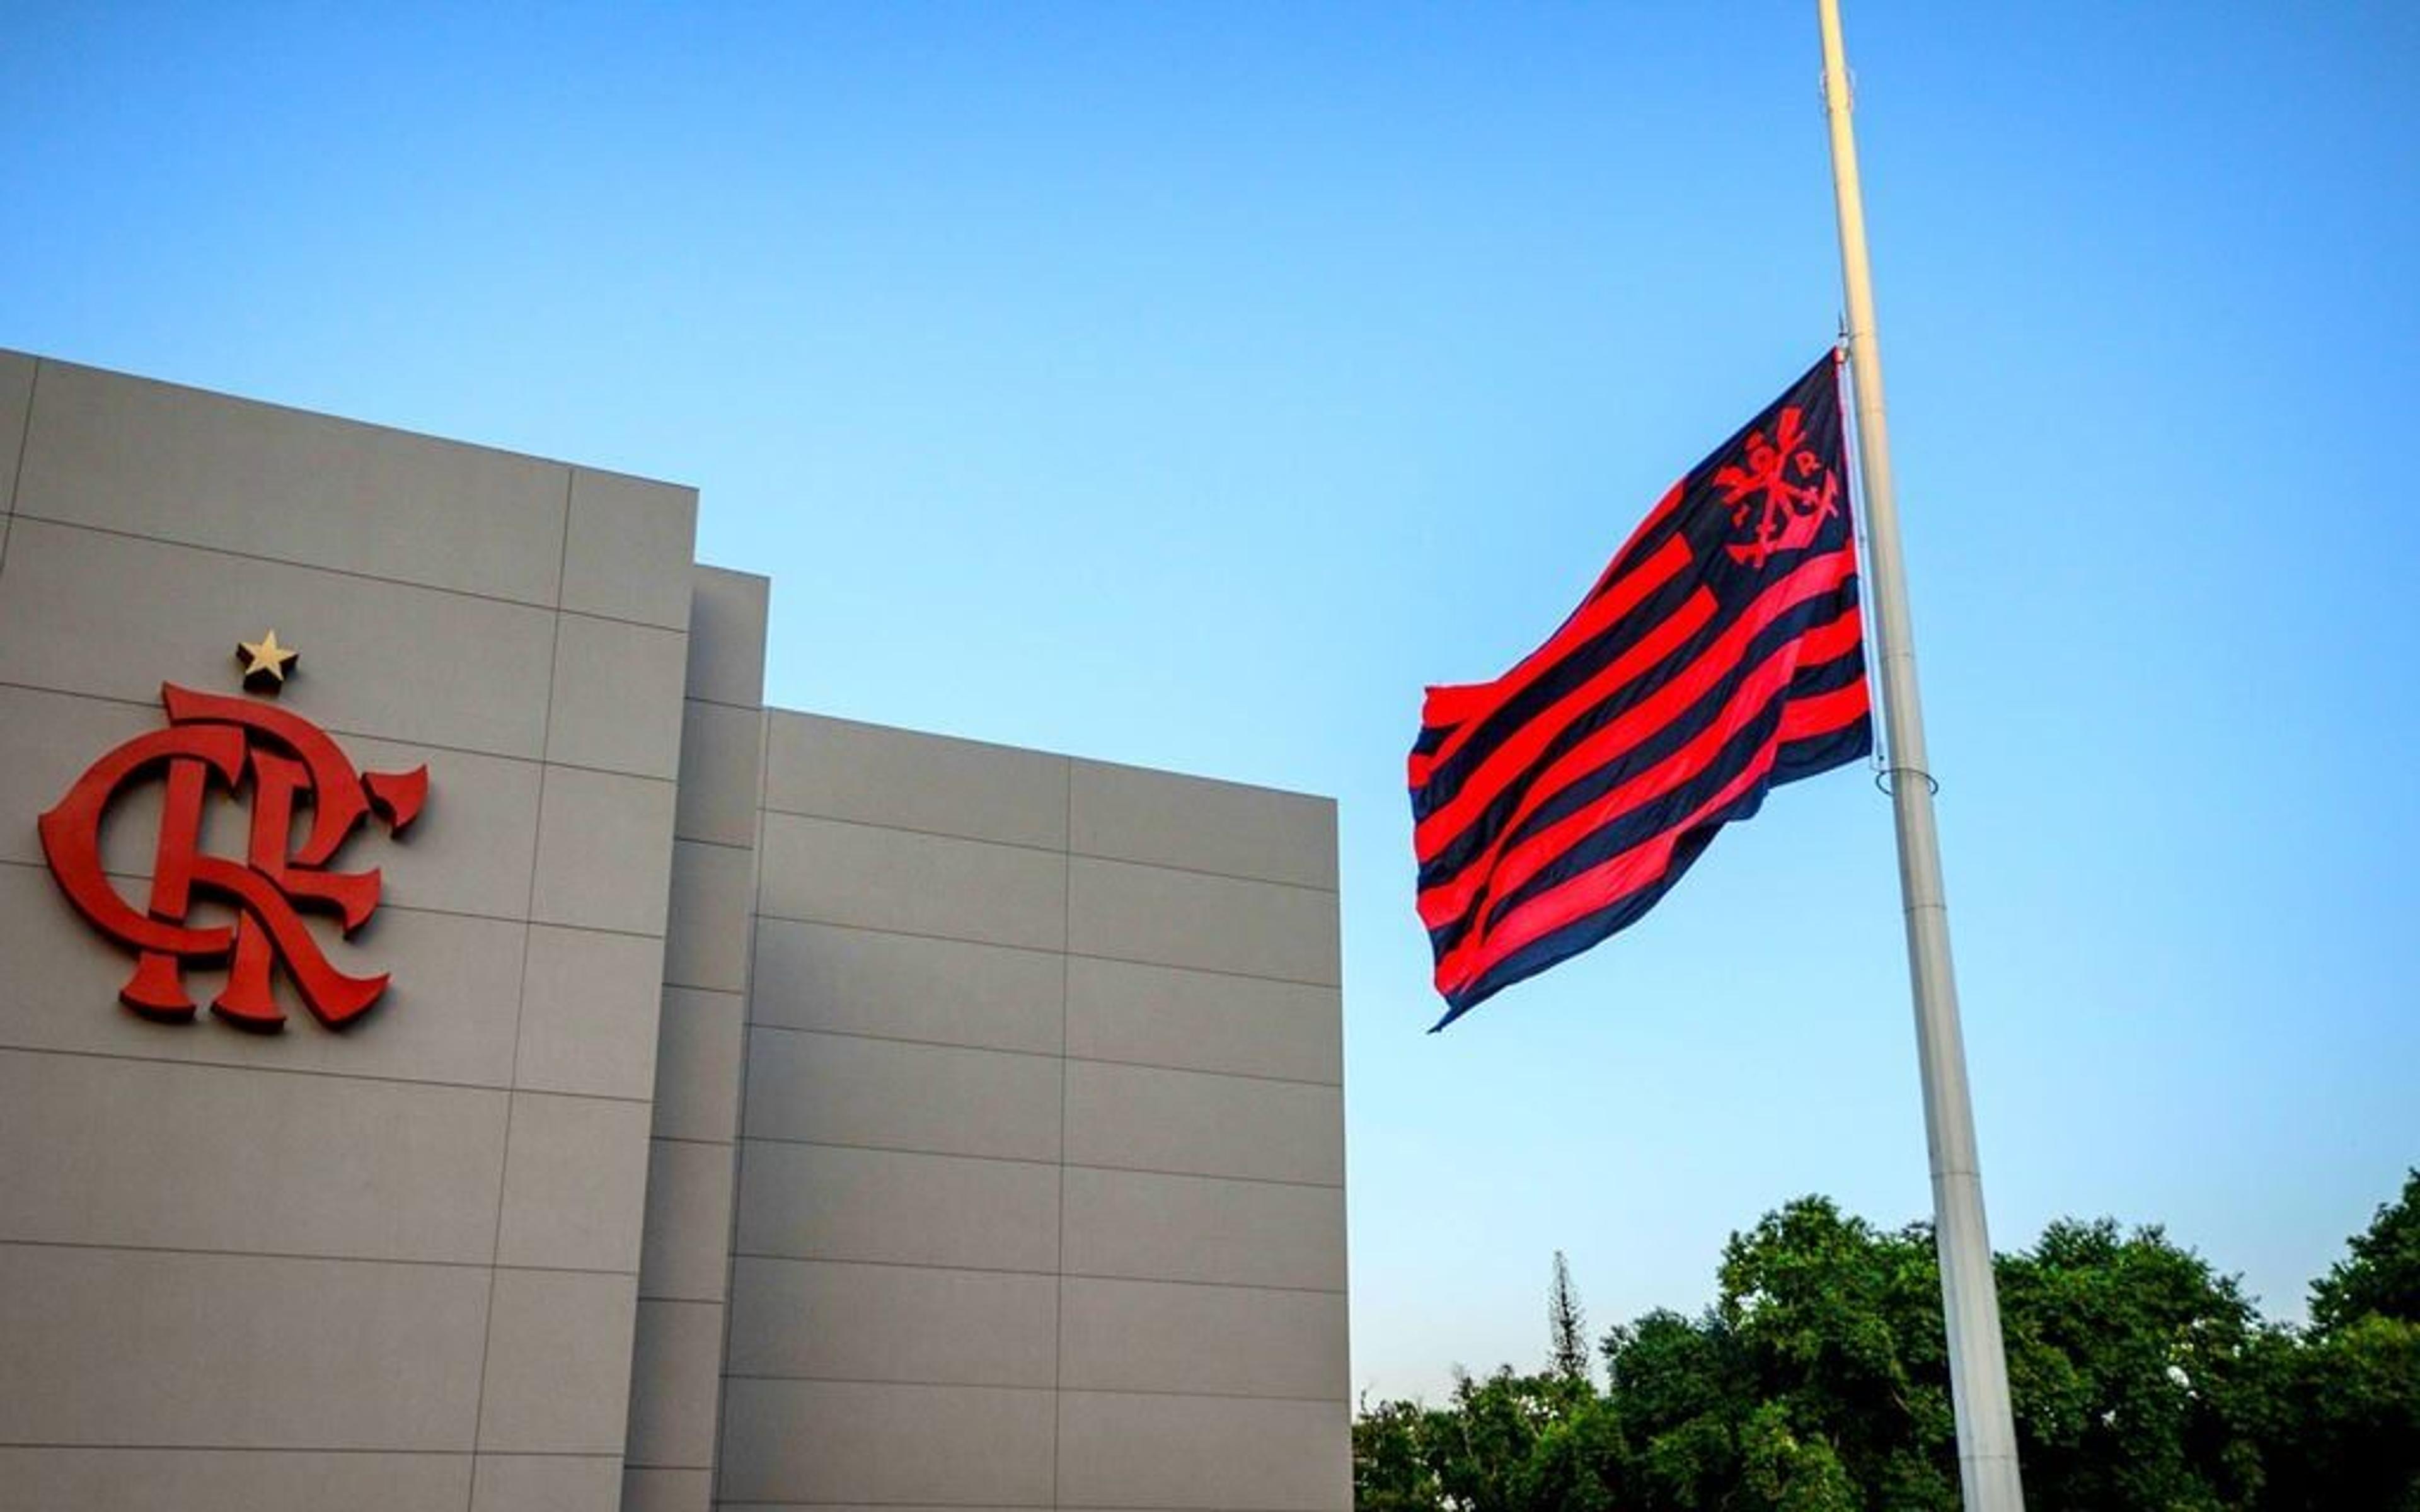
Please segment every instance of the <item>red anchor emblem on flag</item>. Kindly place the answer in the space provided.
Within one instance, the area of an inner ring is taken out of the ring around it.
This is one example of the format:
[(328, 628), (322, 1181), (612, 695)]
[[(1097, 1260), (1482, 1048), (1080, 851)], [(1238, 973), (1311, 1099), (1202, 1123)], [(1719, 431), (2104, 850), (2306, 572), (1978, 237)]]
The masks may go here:
[[(196, 1010), (183, 980), (187, 966), (226, 964), (228, 977), (210, 1008), (239, 1027), (274, 1031), (286, 1022), (271, 992), (272, 970), (282, 966), (306, 1007), (332, 1029), (352, 1023), (382, 995), (389, 977), (351, 977), (334, 966), (301, 916), (305, 909), (334, 914), (349, 936), (376, 912), (382, 888), (380, 871), (339, 872), (329, 865), (349, 836), (373, 811), (397, 835), (417, 816), (427, 792), (427, 767), (401, 773), (359, 773), (326, 731), (298, 714), (256, 702), (163, 685), (168, 726), (138, 734), (100, 758), (38, 822), (49, 869), (71, 903), (97, 930), (138, 954), (133, 974), (120, 990), (121, 1002), (144, 1016), (165, 1021), (191, 1021)], [(101, 849), (101, 822), (115, 801), (139, 781), (163, 779), (165, 792), (147, 902), (140, 907), (123, 897), (104, 872)], [(214, 782), (228, 797), (251, 796), (249, 844), (242, 861), (200, 851), (204, 804)], [(233, 906), (231, 921), (196, 924), (188, 918), (194, 903), (204, 898)]]
[(1782, 409), (1771, 437), (1761, 427), (1750, 431), (1738, 462), (1723, 464), (1710, 480), (1730, 510), (1732, 527), (1747, 532), (1747, 538), (1728, 543), (1727, 549), (1735, 561), (1760, 570), (1776, 551), (1804, 548), (1815, 543), (1822, 524), (1838, 508), (1838, 477), (1808, 443), (1803, 410), (1792, 404)]

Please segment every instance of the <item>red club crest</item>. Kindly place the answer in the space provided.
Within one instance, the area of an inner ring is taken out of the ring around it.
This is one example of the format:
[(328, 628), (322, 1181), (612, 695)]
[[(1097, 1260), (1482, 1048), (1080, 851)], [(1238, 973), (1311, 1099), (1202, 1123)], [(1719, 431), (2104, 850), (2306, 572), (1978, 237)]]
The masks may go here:
[[(397, 835), (417, 816), (427, 795), (427, 769), (361, 775), (324, 730), (299, 715), (263, 703), (163, 685), (168, 726), (138, 734), (99, 759), (38, 823), (51, 872), (74, 907), (100, 931), (139, 955), (120, 1001), (148, 1018), (185, 1022), (196, 1011), (182, 979), (186, 965), (227, 964), (227, 981), (210, 1006), (240, 1027), (274, 1031), (286, 1021), (271, 992), (272, 968), (282, 965), (312, 1012), (331, 1028), (349, 1025), (380, 998), (389, 978), (347, 976), (332, 964), (300, 915), (303, 908), (334, 914), (349, 936), (373, 915), (381, 894), (380, 872), (334, 872), (328, 865), (351, 833), (374, 811)], [(138, 780), (163, 780), (165, 793), (148, 901), (140, 908), (120, 895), (102, 869), (100, 829), (112, 803)], [(251, 799), (248, 854), (243, 861), (200, 853), (204, 802), (214, 781), (227, 797)], [(233, 921), (196, 925), (188, 919), (197, 897), (232, 904)]]
[(1807, 442), (1802, 409), (1792, 405), (1783, 407), (1770, 437), (1761, 427), (1749, 431), (1739, 463), (1727, 463), (1714, 472), (1712, 482), (1730, 509), (1733, 529), (1745, 532), (1745, 538), (1726, 545), (1734, 561), (1760, 569), (1774, 553), (1813, 546), (1823, 524), (1839, 508), (1838, 477)]

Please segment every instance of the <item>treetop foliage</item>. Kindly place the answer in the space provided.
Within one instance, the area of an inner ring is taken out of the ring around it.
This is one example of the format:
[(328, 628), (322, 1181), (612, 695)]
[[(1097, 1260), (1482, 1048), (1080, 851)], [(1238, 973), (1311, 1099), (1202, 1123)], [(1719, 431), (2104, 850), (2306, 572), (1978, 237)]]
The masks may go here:
[(1549, 1299), (1550, 1369), (1570, 1378), (1584, 1378), (1590, 1373), (1591, 1359), (1587, 1335), (1586, 1319), (1563, 1253), (1558, 1249), (1554, 1256)]
[[(1556, 1255), (1546, 1369), (1457, 1378), (1448, 1403), (1365, 1402), (1354, 1432), (1357, 1508), (1375, 1512), (1956, 1512), (1959, 1491), (1938, 1273), (1930, 1226), (1881, 1229), (1812, 1196), (1770, 1213), (1724, 1246), (1714, 1304), (1695, 1318), (1661, 1309), (1608, 1330), (1598, 1343), (1604, 1376), (1570, 1365), (1566, 1321), (1580, 1316), (1566, 1263)], [(2307, 1330), (2265, 1321), (2232, 1279), (2153, 1227), (2126, 1230), (2111, 1220), (2053, 1223), (2029, 1250), (1994, 1259), (2028, 1504), (2075, 1512), (2420, 1512), (2420, 1170), (2314, 1289)]]
[(2370, 1229), (2349, 1240), (2350, 1255), (2313, 1285), (2309, 1303), (2314, 1328), (2331, 1334), (2374, 1315), (2420, 1324), (2420, 1168), (2410, 1171), (2397, 1202), (2380, 1206)]

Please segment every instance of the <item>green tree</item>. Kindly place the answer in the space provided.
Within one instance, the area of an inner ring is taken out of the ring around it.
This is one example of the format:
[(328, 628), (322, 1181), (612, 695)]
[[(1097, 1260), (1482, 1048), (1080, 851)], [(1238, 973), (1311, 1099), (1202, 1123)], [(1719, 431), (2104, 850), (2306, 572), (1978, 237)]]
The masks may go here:
[(1823, 1438), (1804, 1439), (1790, 1427), (1788, 1411), (1781, 1402), (1766, 1402), (1750, 1416), (1741, 1436), (1745, 1464), (1744, 1495), (1733, 1502), (1766, 1512), (1861, 1512), (1867, 1502), (1854, 1487), (1837, 1454)]
[(1939, 1302), (1929, 1238), (1922, 1228), (1885, 1233), (1841, 1214), (1825, 1199), (1810, 1197), (1792, 1203), (1730, 1242), (1723, 1256), (1716, 1305), (1696, 1321), (1669, 1312), (1652, 1313), (1606, 1337), (1612, 1410), (1625, 1443), (1637, 1447), (1636, 1503), (1641, 1509), (1886, 1507), (1917, 1509), (1956, 1506), (1953, 1438), (1939, 1335)]
[(1886, 1232), (1840, 1212), (1827, 1198), (1808, 1197), (1791, 1203), (1725, 1246), (1716, 1307), (1746, 1357), (1759, 1400), (1776, 1409), (1802, 1462), (1813, 1464), (1817, 1448), (1836, 1462), (1846, 1485), (1893, 1509), (1957, 1508), (1953, 1420), (1949, 1408), (1937, 1271), (1929, 1229), (1916, 1226)]
[(1627, 1480), (1642, 1512), (1682, 1512), (1718, 1505), (1742, 1473), (1737, 1428), (1757, 1402), (1754, 1383), (1728, 1326), (1713, 1314), (1694, 1321), (1669, 1310), (1657, 1310), (1607, 1333), (1603, 1344), (1610, 1382), (1608, 1406), (1622, 1441), (1635, 1455)]
[(2029, 1253), (2001, 1258), (1997, 1272), (2020, 1439), (2020, 1457), (2029, 1498), (2062, 1508), (2211, 1508), (2244, 1505), (2258, 1480), (2257, 1465), (2228, 1453), (2239, 1397), (2266, 1389), (2255, 1352), (2257, 1319), (2237, 1285), (2152, 1226), (2126, 1234), (2105, 1218), (2092, 1223), (2055, 1222)]
[[(1579, 1370), (1458, 1378), (1448, 1405), (1366, 1404), (1354, 1431), (1357, 1505), (1367, 1512), (1946, 1512), (1959, 1502), (1936, 1260), (1927, 1227), (1884, 1230), (1810, 1196), (1782, 1207), (1724, 1246), (1714, 1305), (1695, 1318), (1659, 1309), (1605, 1335), (1606, 1390)], [(2125, 1230), (2111, 1220), (2052, 1223), (2031, 1249), (1995, 1260), (2022, 1460), (2031, 1504), (2072, 1512), (2420, 1512), (2420, 1320), (2413, 1278), (2420, 1228), (2420, 1171), (2316, 1287), (2309, 1331), (2262, 1321), (2238, 1284), (2154, 1227)]]
[(2323, 1334), (2346, 1327), (2371, 1314), (2420, 1324), (2420, 1168), (2410, 1169), (2398, 1201), (2379, 1207), (2369, 1229), (2349, 1240), (2350, 1255), (2312, 1286), (2309, 1313), (2315, 1329)]
[(1432, 1512), (1442, 1505), (1442, 1492), (1432, 1460), (1431, 1444), (1439, 1434), (1441, 1414), (1411, 1401), (1388, 1401), (1373, 1408), (1364, 1397), (1355, 1420), (1352, 1433), (1355, 1505), (1361, 1512)]
[(1450, 1411), (1451, 1426), (1434, 1445), (1437, 1482), (1449, 1504), (1464, 1512), (1526, 1512), (1527, 1468), (1540, 1443), (1590, 1387), (1556, 1374), (1516, 1375), (1507, 1366), (1480, 1381), (1458, 1371)]
[(1550, 1330), (1549, 1367), (1555, 1372), (1571, 1380), (1585, 1380), (1590, 1374), (1591, 1357), (1587, 1337), (1586, 1319), (1562, 1250), (1554, 1251), (1548, 1307)]
[(2372, 1314), (2330, 1334), (2303, 1335), (2279, 1326), (2261, 1330), (2247, 1356), (2247, 1380), (2229, 1403), (2230, 1460), (2248, 1469), (2246, 1493), (2237, 1504), (2265, 1512), (2420, 1512), (2420, 1326)]
[(2311, 1288), (2311, 1328), (2304, 1336), (2277, 1327), (2264, 1331), (2252, 1356), (2259, 1366), (2232, 1401), (2235, 1453), (2253, 1461), (2262, 1512), (2310, 1512), (2354, 1507), (2389, 1512), (2420, 1512), (2420, 1171), (2409, 1172), (2398, 1200), (2380, 1207), (2369, 1228), (2348, 1241), (2348, 1254)]
[(1635, 1504), (1632, 1469), (1634, 1458), (1609, 1400), (1590, 1390), (1568, 1397), (1563, 1412), (1540, 1434), (1514, 1483), (1519, 1504), (1535, 1512), (1624, 1512)]

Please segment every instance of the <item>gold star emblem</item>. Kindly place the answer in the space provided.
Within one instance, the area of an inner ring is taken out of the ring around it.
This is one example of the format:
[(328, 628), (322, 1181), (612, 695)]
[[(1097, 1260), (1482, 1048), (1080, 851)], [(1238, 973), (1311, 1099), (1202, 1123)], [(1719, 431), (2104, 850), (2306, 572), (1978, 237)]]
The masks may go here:
[(239, 642), (236, 657), (242, 666), (242, 684), (248, 690), (273, 694), (281, 689), (299, 658), (299, 650), (279, 644), (273, 627), (257, 642)]

